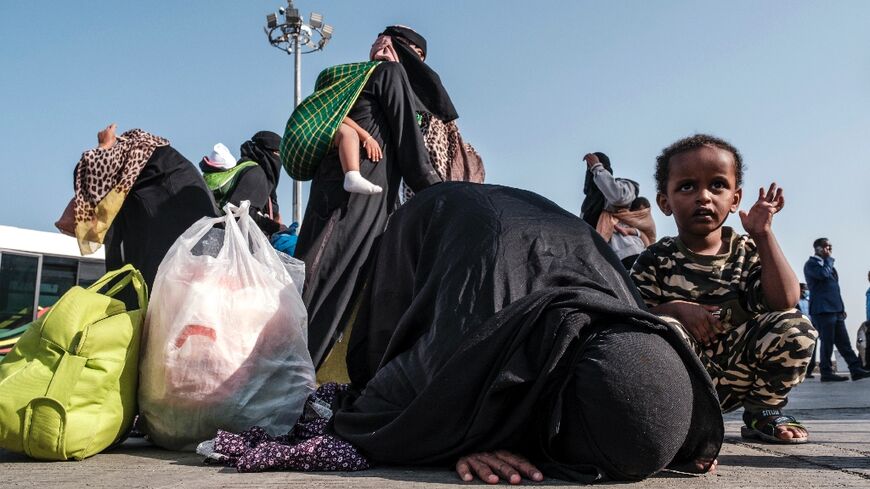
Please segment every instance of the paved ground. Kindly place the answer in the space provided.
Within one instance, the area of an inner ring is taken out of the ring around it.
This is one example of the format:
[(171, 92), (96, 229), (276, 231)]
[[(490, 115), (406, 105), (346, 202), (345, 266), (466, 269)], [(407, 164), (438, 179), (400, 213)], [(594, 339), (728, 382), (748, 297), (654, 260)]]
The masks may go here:
[[(813, 443), (799, 446), (768, 445), (743, 442), (739, 436), (739, 414), (731, 414), (726, 417), (726, 440), (719, 458), (720, 464), (717, 475), (689, 477), (666, 473), (630, 486), (641, 488), (695, 489), (700, 488), (870, 488), (870, 380), (823, 385), (816, 379), (807, 381), (794, 391), (788, 411), (805, 421), (811, 431)], [(354, 474), (311, 474), (280, 472), (256, 474), (240, 474), (225, 468), (201, 465), (199, 457), (156, 449), (134, 440), (116, 449), (81, 462), (44, 463), (31, 461), (24, 457), (0, 451), (0, 488), (140, 488), (221, 488), (287, 487), (326, 488), (413, 488), (437, 489), (464, 485), (448, 470), (428, 469), (382, 468)], [(533, 486), (559, 486), (568, 484), (557, 481), (546, 481)]]

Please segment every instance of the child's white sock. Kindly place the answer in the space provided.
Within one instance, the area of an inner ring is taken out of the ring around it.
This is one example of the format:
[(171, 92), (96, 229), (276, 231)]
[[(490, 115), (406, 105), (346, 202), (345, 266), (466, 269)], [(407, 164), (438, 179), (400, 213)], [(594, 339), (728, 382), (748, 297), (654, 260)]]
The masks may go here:
[(382, 188), (379, 186), (372, 183), (362, 176), (359, 171), (348, 171), (345, 175), (343, 186), (343, 188), (348, 192), (372, 195), (382, 192)]

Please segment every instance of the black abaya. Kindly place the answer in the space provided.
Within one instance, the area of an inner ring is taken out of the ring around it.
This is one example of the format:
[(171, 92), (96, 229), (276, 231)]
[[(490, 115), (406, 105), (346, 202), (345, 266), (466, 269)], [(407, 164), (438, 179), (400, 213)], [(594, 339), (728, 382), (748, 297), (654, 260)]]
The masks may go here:
[(200, 218), (218, 216), (214, 200), (201, 175), (191, 162), (170, 146), (162, 146), (155, 149), (151, 157), (143, 168), (125, 199), (121, 209), (111, 225), (105, 241), (107, 270), (113, 270), (130, 263), (141, 272), (150, 290), (152, 286), (159, 266), (166, 253), (178, 237)]
[(364, 263), (376, 239), (383, 231), (389, 216), (397, 206), (399, 183), (403, 178), (416, 192), (441, 181), (430, 162), (415, 115), (418, 105), (404, 69), (399, 63), (385, 62), (375, 68), (349, 115), (381, 145), (383, 156), (379, 162), (373, 163), (361, 152), (360, 171), (365, 178), (384, 189), (381, 194), (365, 195), (347, 192), (342, 188), (344, 177), (337, 152), (333, 148), (320, 165), (312, 181), (308, 203), (302, 225), (295, 255), (306, 263), (306, 282), (303, 297), (309, 316), (309, 349), (315, 365), (319, 365), (350, 312), (350, 305)]
[[(580, 405), (567, 386), (583, 385), (587, 378), (576, 371), (588, 335), (618, 326), (661, 336), (678, 356), (683, 379), (691, 379), (690, 414), (670, 423), (667, 413), (678, 401), (658, 395), (667, 388), (652, 391), (653, 400), (636, 407), (642, 412), (658, 412), (657, 419), (619, 418), (606, 425), (610, 432), (626, 431), (623, 440), (644, 440), (649, 426), (658, 426), (668, 437), (671, 426), (691, 423), (691, 429), (683, 431), (669, 459), (676, 466), (703, 459), (703, 469), (713, 461), (722, 442), (722, 419), (711, 381), (697, 357), (671, 327), (646, 311), (637, 291), (608, 245), (582, 220), (534, 193), (498, 186), (450, 182), (426, 189), (394, 214), (376, 252), (366, 288), (354, 319), (347, 357), (348, 372), (358, 394), (347, 399), (334, 418), (334, 431), (375, 461), (396, 464), (449, 463), (468, 453), (498, 449), (516, 450), (529, 456), (550, 474), (590, 482), (602, 476), (598, 467), (573, 463), (560, 445), (566, 429), (580, 429), (561, 416), (576, 416)], [(638, 368), (642, 374), (667, 382), (678, 373), (646, 368), (639, 358), (627, 358), (602, 366), (618, 377)], [(610, 474), (621, 479), (646, 477), (643, 473)], [(610, 406), (594, 406), (599, 419)], [(580, 439), (589, 433), (581, 433), (568, 439)], [(651, 434), (653, 445), (660, 438)]]

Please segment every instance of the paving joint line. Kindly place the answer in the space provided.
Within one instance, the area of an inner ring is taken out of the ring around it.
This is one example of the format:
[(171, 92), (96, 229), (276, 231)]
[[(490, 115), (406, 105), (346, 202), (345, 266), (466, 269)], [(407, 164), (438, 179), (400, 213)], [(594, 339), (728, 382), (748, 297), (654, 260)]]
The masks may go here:
[[(725, 442), (737, 445), (771, 455), (782, 457), (795, 459), (815, 466), (838, 471), (850, 475), (854, 475), (866, 480), (870, 480), (870, 474), (865, 473), (813, 460), (812, 457), (792, 454), (787, 454), (766, 448), (755, 444), (738, 441), (727, 441)], [(863, 452), (852, 449), (844, 449), (840, 447), (835, 448), (867, 455)]]

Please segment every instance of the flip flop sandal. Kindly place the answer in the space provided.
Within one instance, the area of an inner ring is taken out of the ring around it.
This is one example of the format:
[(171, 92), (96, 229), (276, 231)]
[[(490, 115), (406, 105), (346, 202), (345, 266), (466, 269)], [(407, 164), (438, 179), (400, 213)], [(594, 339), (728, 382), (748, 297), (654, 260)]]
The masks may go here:
[(741, 436), (745, 439), (756, 439), (770, 443), (781, 444), (803, 444), (808, 442), (808, 436), (797, 438), (784, 439), (776, 436), (777, 428), (781, 426), (797, 427), (807, 429), (792, 416), (787, 415), (783, 415), (779, 409), (773, 409), (750, 413), (744, 413), (744, 421), (746, 425), (741, 427)]

